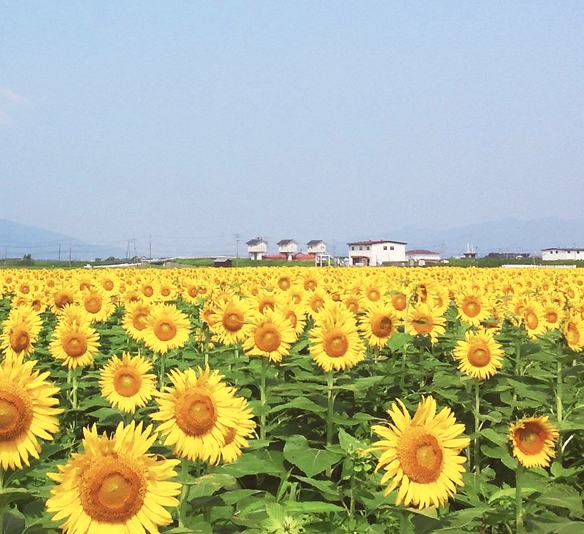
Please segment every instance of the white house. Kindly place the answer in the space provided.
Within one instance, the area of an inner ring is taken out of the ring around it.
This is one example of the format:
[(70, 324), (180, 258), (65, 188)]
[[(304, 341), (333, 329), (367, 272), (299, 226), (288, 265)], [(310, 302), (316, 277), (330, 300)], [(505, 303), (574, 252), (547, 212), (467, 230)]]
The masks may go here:
[(298, 252), (298, 246), (297, 242), (292, 239), (284, 239), (277, 242), (278, 248), (278, 253), (281, 254), (286, 255), (288, 260), (291, 260), (293, 255)]
[(419, 265), (421, 266), (427, 263), (436, 263), (441, 261), (440, 254), (426, 250), (418, 249), (406, 251), (406, 255), (407, 261), (409, 265)]
[(584, 249), (580, 248), (547, 248), (542, 250), (542, 260), (545, 261), (568, 260), (584, 260)]
[(348, 243), (349, 249), (349, 265), (378, 266), (387, 263), (406, 263), (405, 245), (408, 243), (386, 240), (371, 240)]
[(251, 259), (256, 260), (261, 260), (266, 254), (268, 245), (267, 241), (260, 237), (251, 240), (246, 243), (248, 248), (248, 253)]
[(324, 241), (320, 240), (312, 240), (308, 242), (307, 243), (307, 253), (310, 254), (326, 254), (326, 245)]

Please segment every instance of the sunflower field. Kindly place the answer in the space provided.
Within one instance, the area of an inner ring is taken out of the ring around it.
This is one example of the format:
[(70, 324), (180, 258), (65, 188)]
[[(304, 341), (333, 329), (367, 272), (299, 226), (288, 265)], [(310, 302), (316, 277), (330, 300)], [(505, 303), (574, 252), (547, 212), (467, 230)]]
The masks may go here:
[(349, 268), (254, 267), (225, 269), (214, 268), (53, 270), (9, 269), (0, 270), (0, 534), (184, 534), (417, 533), (538, 533), (579, 534), (584, 533), (584, 409), (582, 350), (584, 346), (584, 277), (578, 269), (407, 267)]

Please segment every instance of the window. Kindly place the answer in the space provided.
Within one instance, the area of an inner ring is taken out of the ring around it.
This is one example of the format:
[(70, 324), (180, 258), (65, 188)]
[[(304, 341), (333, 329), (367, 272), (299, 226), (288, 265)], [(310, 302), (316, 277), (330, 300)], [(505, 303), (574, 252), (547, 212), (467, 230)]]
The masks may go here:
[(390, 246), (390, 250), (394, 250), (394, 246)]
[(370, 246), (367, 246), (367, 250), (370, 250)]
[(387, 250), (387, 246), (383, 246), (383, 250)]
[(361, 246), (360, 245), (359, 250), (363, 250), (363, 247)]

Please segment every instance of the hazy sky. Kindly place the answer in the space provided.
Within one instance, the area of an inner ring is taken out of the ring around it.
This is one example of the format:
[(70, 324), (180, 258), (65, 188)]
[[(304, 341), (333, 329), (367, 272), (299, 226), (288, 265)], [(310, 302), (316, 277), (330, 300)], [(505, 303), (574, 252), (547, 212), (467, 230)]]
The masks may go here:
[(584, 4), (583, 0), (332, 1), (67, 1), (51, 2), (3, 0), (0, 12), (0, 156), (1, 218), (47, 229), (97, 244), (125, 243), (135, 237), (140, 253), (146, 253), (150, 237), (160, 252), (171, 246), (199, 254), (233, 253), (236, 234), (240, 234), (240, 253), (249, 238), (266, 237), (274, 249), (278, 239), (295, 238), (301, 245), (314, 238), (341, 243), (357, 239), (400, 239), (399, 229), (408, 226), (447, 228), (512, 216), (522, 220), (552, 216), (584, 218)]

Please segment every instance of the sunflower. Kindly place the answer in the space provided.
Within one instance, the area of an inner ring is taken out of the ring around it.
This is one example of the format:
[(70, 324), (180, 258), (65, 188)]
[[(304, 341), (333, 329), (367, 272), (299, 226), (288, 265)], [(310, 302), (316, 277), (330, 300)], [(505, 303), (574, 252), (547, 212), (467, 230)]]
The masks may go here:
[(410, 313), (408, 319), (408, 333), (413, 336), (420, 335), (426, 336), (429, 335), (432, 343), (437, 343), (439, 335), (443, 335), (445, 332), (444, 324), (446, 320), (433, 308), (425, 303), (421, 303), (410, 309)]
[(190, 322), (187, 316), (173, 304), (157, 304), (152, 306), (144, 330), (144, 343), (153, 351), (160, 354), (164, 354), (170, 350), (176, 348), (183, 347), (189, 339), (190, 333)]
[(463, 486), (462, 474), (465, 470), (462, 465), (467, 459), (459, 454), (470, 442), (469, 438), (459, 436), (465, 431), (465, 426), (457, 423), (449, 407), (445, 407), (436, 416), (436, 401), (430, 396), (420, 402), (412, 419), (403, 402), (397, 399), (401, 409), (394, 403), (388, 413), (393, 421), (389, 426), (373, 425), (372, 430), (383, 439), (375, 443), (365, 453), (378, 451), (382, 453), (378, 460), (377, 470), (383, 467), (385, 472), (381, 480), (381, 485), (393, 479), (384, 492), (384, 497), (399, 486), (395, 503), (396, 507), (403, 501), (405, 506), (414, 505), (420, 509), (447, 504), (449, 496), (454, 496), (456, 492), (456, 485)]
[(360, 321), (359, 329), (370, 346), (374, 346), (380, 349), (384, 347), (391, 336), (396, 332), (400, 322), (398, 319), (393, 306), (380, 302), (369, 305)]
[(208, 318), (208, 323), (212, 331), (217, 334), (218, 339), (225, 345), (231, 345), (242, 341), (248, 337), (251, 329), (250, 321), (253, 316), (253, 312), (248, 300), (237, 297), (233, 297), (225, 301), (217, 301), (214, 306), (214, 311)]
[(29, 305), (11, 309), (7, 319), (2, 324), (2, 333), (0, 336), (0, 347), (6, 358), (23, 357), (28, 357), (34, 350), (34, 345), (37, 341), (42, 327), (42, 322), (39, 314)]
[(137, 341), (143, 341), (148, 317), (150, 313), (150, 305), (141, 301), (127, 303), (125, 307), (125, 312), (122, 318), (122, 326), (128, 335), (133, 339)]
[(548, 416), (542, 416), (538, 417), (531, 417), (523, 419), (510, 427), (510, 433), (508, 437), (513, 445), (513, 455), (526, 467), (547, 467), (550, 463), (550, 459), (555, 457), (555, 443), (559, 436), (559, 432), (548, 420)]
[(74, 453), (72, 459), (64, 466), (58, 465), (59, 472), (47, 474), (57, 484), (51, 491), (52, 496), (47, 500), (46, 506), (49, 513), (54, 514), (53, 521), (67, 520), (59, 527), (67, 534), (123, 534), (127, 533), (146, 534), (159, 534), (158, 525), (170, 525), (172, 517), (165, 507), (176, 507), (180, 502), (174, 497), (180, 493), (181, 484), (167, 480), (177, 475), (173, 468), (181, 462), (175, 459), (169, 460), (147, 452), (156, 439), (156, 434), (151, 435), (152, 425), (142, 431), (142, 422), (137, 425), (133, 422), (127, 426), (120, 423), (111, 439), (104, 434), (100, 437), (95, 426), (83, 429), (83, 442), (84, 454)]
[(482, 328), (481, 330), (475, 331), (467, 331), (465, 334), (465, 339), (458, 342), (453, 353), (454, 358), (459, 362), (458, 369), (470, 376), (479, 380), (486, 379), (496, 374), (503, 365), (502, 362), (504, 352), (500, 344), (495, 340), (493, 331)]
[(457, 317), (462, 321), (473, 326), (479, 326), (482, 321), (484, 321), (490, 317), (492, 308), (489, 299), (482, 291), (468, 288), (464, 288), (456, 298), (456, 303), (458, 311)]
[(221, 458), (224, 463), (231, 463), (236, 461), (242, 453), (241, 449), (248, 446), (247, 438), (251, 436), (257, 424), (252, 419), (252, 412), (245, 398), (234, 397), (232, 408), (240, 412), (237, 417), (238, 423), (238, 427), (227, 427), (227, 432), (225, 436), (225, 442), (220, 451)]
[(305, 307), (302, 305), (295, 305), (290, 302), (279, 304), (277, 308), (291, 324), (296, 338), (304, 331), (306, 324), (306, 318)]
[(562, 330), (567, 344), (570, 349), (576, 352), (580, 352), (584, 346), (584, 321), (578, 316), (570, 316), (564, 324)]
[(67, 305), (76, 303), (78, 293), (72, 284), (63, 283), (52, 291), (49, 301), (49, 305), (51, 310), (54, 314), (58, 314), (63, 307)]
[(111, 297), (103, 290), (96, 286), (91, 287), (91, 288), (83, 290), (80, 295), (80, 305), (86, 310), (89, 315), (91, 322), (105, 322), (115, 312), (115, 307), (111, 300)]
[(330, 296), (324, 289), (318, 287), (314, 290), (308, 292), (305, 301), (307, 314), (314, 319), (318, 315), (328, 301), (329, 302), (332, 300)]
[(297, 337), (290, 321), (279, 311), (268, 310), (263, 313), (257, 312), (255, 316), (251, 321), (251, 328), (249, 337), (243, 342), (243, 350), (248, 354), (252, 356), (260, 356), (268, 358), (274, 362), (281, 362), (283, 356), (288, 354), (291, 345), (295, 342)]
[(403, 318), (405, 314), (406, 309), (408, 305), (408, 296), (404, 292), (400, 291), (392, 290), (389, 295), (390, 302), (396, 312), (398, 317)]
[(2, 469), (22, 469), (22, 463), (29, 465), (29, 454), (38, 459), (41, 448), (36, 438), (52, 440), (52, 435), (58, 431), (58, 422), (55, 416), (64, 410), (53, 407), (58, 404), (58, 399), (52, 397), (60, 390), (44, 380), (50, 375), (48, 371), (41, 374), (37, 371), (32, 371), (36, 361), (29, 360), (24, 363), (20, 360), (8, 360), (0, 368), (0, 465)]
[(240, 402), (235, 399), (235, 390), (221, 382), (223, 376), (216, 370), (211, 372), (207, 364), (204, 371), (198, 366), (198, 372), (190, 367), (183, 372), (172, 369), (168, 375), (173, 386), (165, 386), (163, 391), (157, 395), (157, 401), (160, 407), (159, 411), (151, 415), (152, 419), (161, 423), (158, 429), (165, 438), (165, 446), (174, 446), (174, 454), (193, 460), (198, 458), (215, 464), (219, 462), (222, 450), (232, 430), (248, 435), (249, 422), (242, 425), (242, 412), (240, 408)]
[(114, 407), (116, 407), (125, 412), (134, 413), (137, 408), (144, 407), (156, 393), (156, 379), (155, 375), (148, 373), (152, 368), (152, 364), (143, 357), (139, 356), (132, 357), (124, 351), (121, 361), (117, 356), (113, 356), (107, 365), (101, 369), (99, 382), (102, 394), (110, 403)]
[(78, 366), (83, 367), (93, 364), (93, 355), (99, 351), (99, 334), (91, 327), (89, 323), (65, 322), (60, 321), (54, 331), (52, 340), (49, 344), (49, 351), (55, 359), (63, 360), (62, 366), (66, 365), (70, 368), (74, 369)]
[(525, 301), (523, 312), (523, 324), (528, 335), (531, 339), (535, 339), (545, 333), (547, 329), (547, 325), (545, 317), (545, 311), (542, 305), (536, 300), (528, 297)]
[(330, 301), (319, 314), (314, 326), (310, 332), (310, 353), (318, 365), (328, 372), (333, 369), (338, 370), (352, 367), (364, 359), (365, 355), (364, 343), (360, 337), (353, 314), (341, 303)]

